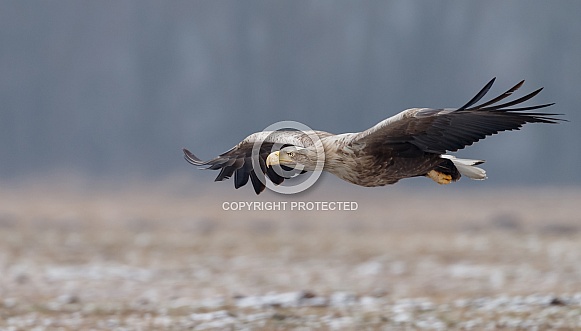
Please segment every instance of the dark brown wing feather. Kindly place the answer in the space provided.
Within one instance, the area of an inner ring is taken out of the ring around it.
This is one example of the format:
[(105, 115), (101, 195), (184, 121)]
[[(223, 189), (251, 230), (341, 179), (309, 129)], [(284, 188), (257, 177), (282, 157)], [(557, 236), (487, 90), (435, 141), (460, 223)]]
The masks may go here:
[(473, 98), (462, 107), (455, 109), (438, 109), (420, 108), (410, 109), (398, 114), (359, 134), (353, 138), (353, 143), (364, 143), (378, 148), (378, 144), (411, 144), (424, 152), (440, 154), (461, 149), (498, 132), (510, 130), (517, 130), (527, 123), (556, 123), (563, 119), (555, 118), (560, 114), (542, 113), (526, 113), (522, 111), (550, 107), (553, 103), (517, 108), (507, 108), (515, 105), (520, 104), (536, 96), (543, 88), (537, 90), (513, 101), (501, 104), (495, 104), (504, 99), (521, 87), (524, 81), (520, 82), (499, 96), (480, 105), (471, 107), (476, 103), (487, 93), (494, 82), (494, 78)]
[[(234, 186), (237, 189), (245, 185), (250, 181), (256, 194), (260, 194), (265, 188), (265, 176), (275, 184), (280, 185), (286, 178), (279, 175), (271, 168), (266, 167), (265, 161), (267, 157), (272, 151), (281, 149), (292, 145), (305, 147), (305, 134), (297, 131), (278, 131), (273, 134), (266, 136), (262, 133), (255, 134), (248, 137), (236, 146), (213, 159), (207, 161), (203, 161), (197, 157), (191, 152), (184, 148), (183, 151), (185, 160), (191, 164), (211, 170), (221, 170), (214, 181), (222, 181), (234, 176)], [(252, 164), (252, 150), (255, 141), (254, 136), (259, 137), (256, 139), (264, 139), (267, 141), (262, 141), (258, 155), (258, 163), (260, 171), (256, 172)], [(332, 134), (320, 131), (315, 131), (319, 137), (329, 136)], [(288, 171), (293, 169), (282, 166), (284, 170)]]
[(252, 185), (257, 194), (261, 193), (265, 188), (265, 186), (258, 177), (264, 178), (264, 173), (266, 173), (269, 179), (274, 183), (279, 184), (283, 182), (283, 178), (273, 171), (267, 171), (265, 164), (265, 160), (274, 144), (270, 143), (264, 143), (259, 154), (259, 162), (262, 173), (256, 174), (252, 166), (252, 157), (251, 159), (252, 146), (229, 151), (209, 161), (202, 161), (187, 149), (183, 149), (185, 159), (191, 164), (197, 166), (206, 166), (205, 169), (214, 170), (221, 170), (214, 181), (222, 181), (228, 179), (234, 174), (234, 186), (237, 189), (247, 184), (250, 178)]

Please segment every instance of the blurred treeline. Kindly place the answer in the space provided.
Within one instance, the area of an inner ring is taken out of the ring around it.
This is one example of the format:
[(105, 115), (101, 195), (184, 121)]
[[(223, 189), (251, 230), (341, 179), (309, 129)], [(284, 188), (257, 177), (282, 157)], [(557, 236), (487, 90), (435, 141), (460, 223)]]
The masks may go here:
[(521, 132), (479, 143), (461, 155), (488, 159), (487, 169), (494, 174), (496, 183), (581, 184), (580, 110), (581, 92), (581, 2), (575, 1), (202, 1), (0, 1), (0, 178), (39, 175), (61, 170), (117, 178), (133, 174), (157, 176), (190, 169), (181, 158), (181, 147), (187, 147), (206, 159), (228, 149), (246, 136), (280, 120), (297, 120), (314, 128), (337, 133), (360, 131), (408, 107), (453, 107), (462, 105), (492, 77), (499, 77), (492, 93), (500, 93), (522, 79), (528, 80), (521, 93), (545, 86), (535, 103), (557, 102), (549, 111), (565, 114), (571, 122), (557, 126), (531, 125)]

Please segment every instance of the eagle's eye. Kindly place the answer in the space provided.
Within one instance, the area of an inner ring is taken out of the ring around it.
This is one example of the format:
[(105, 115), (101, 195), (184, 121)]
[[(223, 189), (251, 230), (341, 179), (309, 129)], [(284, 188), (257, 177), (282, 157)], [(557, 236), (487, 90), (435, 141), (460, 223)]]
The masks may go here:
[(288, 152), (289, 157), (292, 157), (290, 158), (294, 157), (295, 153), (293, 152)]

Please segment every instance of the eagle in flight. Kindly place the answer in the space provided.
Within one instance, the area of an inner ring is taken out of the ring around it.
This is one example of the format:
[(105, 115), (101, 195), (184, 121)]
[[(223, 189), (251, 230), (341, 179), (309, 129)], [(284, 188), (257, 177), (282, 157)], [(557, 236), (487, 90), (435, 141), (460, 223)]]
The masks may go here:
[[(231, 149), (211, 160), (202, 161), (187, 149), (183, 149), (185, 159), (193, 165), (220, 171), (215, 181), (221, 181), (234, 176), (234, 185), (237, 189), (247, 184), (249, 178), (257, 195), (266, 188), (265, 175), (277, 186), (290, 177), (288, 170), (298, 169), (295, 175), (309, 171), (322, 170), (327, 171), (350, 183), (367, 187), (382, 186), (396, 183), (401, 179), (420, 176), (425, 176), (440, 184), (447, 184), (459, 180), (462, 175), (479, 181), (486, 178), (485, 170), (475, 166), (485, 162), (481, 160), (459, 159), (445, 153), (458, 151), (486, 137), (502, 131), (517, 130), (527, 123), (556, 123), (563, 120), (555, 117), (562, 114), (524, 112), (550, 106), (554, 103), (510, 108), (537, 96), (541, 88), (515, 100), (498, 104), (523, 86), (523, 80), (500, 95), (486, 102), (476, 105), (490, 89), (494, 82), (495, 77), (465, 104), (458, 108), (410, 108), (384, 120), (364, 131), (356, 133), (333, 134), (322, 131), (305, 132), (293, 130), (264, 131), (251, 134)], [(280, 167), (288, 172), (281, 173), (274, 167)], [(320, 145), (325, 155), (317, 152)], [(317, 164), (320, 159), (324, 160), (322, 167)]]

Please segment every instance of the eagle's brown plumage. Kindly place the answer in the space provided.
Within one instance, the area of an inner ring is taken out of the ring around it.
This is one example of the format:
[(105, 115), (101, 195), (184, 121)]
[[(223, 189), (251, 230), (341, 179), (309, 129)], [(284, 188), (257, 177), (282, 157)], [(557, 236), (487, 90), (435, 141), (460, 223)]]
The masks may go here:
[[(475, 106), (490, 89), (496, 79), (492, 79), (479, 93), (463, 106), (455, 109), (412, 108), (395, 115), (362, 132), (336, 135), (321, 131), (306, 132), (290, 131), (258, 132), (249, 136), (232, 149), (209, 161), (202, 161), (186, 149), (183, 150), (185, 158), (191, 164), (213, 170), (221, 170), (215, 181), (227, 179), (234, 175), (235, 188), (243, 187), (250, 179), (257, 195), (265, 189), (264, 178), (265, 174), (274, 184), (281, 184), (285, 179), (266, 164), (272, 160), (290, 168), (297, 164), (303, 165), (306, 171), (315, 170), (315, 147), (308, 134), (316, 134), (321, 140), (325, 155), (324, 169), (351, 183), (367, 187), (392, 184), (404, 178), (426, 176), (440, 183), (447, 183), (458, 180), (462, 174), (474, 179), (485, 179), (485, 171), (474, 166), (485, 161), (459, 159), (443, 154), (461, 149), (498, 132), (519, 129), (526, 123), (556, 123), (562, 119), (555, 118), (558, 114), (531, 112), (526, 111), (549, 107), (552, 103), (532, 106), (509, 108), (520, 104), (536, 96), (542, 88), (512, 101), (499, 104), (523, 85), (523, 80), (497, 97)], [(252, 148), (256, 142), (262, 143), (257, 159), (260, 169), (252, 169)]]

